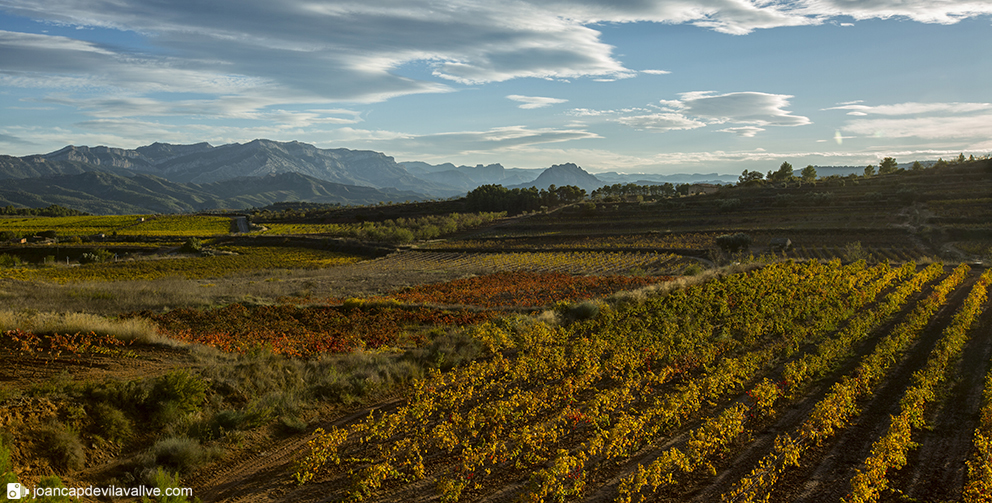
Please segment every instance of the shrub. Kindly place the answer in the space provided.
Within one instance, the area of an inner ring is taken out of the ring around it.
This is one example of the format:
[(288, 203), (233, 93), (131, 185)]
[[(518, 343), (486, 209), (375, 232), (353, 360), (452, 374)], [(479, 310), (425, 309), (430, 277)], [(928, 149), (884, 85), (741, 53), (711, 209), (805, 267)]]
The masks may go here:
[(208, 385), (196, 376), (190, 374), (184, 370), (177, 370), (156, 379), (148, 398), (147, 402), (154, 407), (153, 412), (161, 422), (167, 422), (179, 414), (188, 414), (198, 411), (205, 399), (205, 391)]
[(21, 265), (22, 262), (20, 258), (16, 256), (8, 254), (0, 254), (0, 267), (15, 267)]
[(131, 437), (133, 433), (133, 426), (131, 421), (121, 410), (106, 403), (95, 403), (90, 410), (90, 415), (93, 420), (93, 424), (96, 430), (96, 434), (109, 441), (116, 442), (121, 442)]
[(871, 254), (863, 247), (859, 241), (847, 243), (844, 248), (844, 255), (846, 260), (850, 262), (856, 262), (860, 260), (870, 261), (872, 258)]
[(13, 471), (13, 467), (10, 459), (11, 451), (6, 446), (4, 440), (0, 437), (0, 487), (5, 488), (7, 483), (17, 482), (17, 478)]
[(600, 307), (598, 303), (591, 301), (586, 301), (566, 306), (563, 312), (563, 319), (570, 321), (576, 321), (587, 320), (597, 317), (600, 311)]
[(742, 203), (740, 199), (734, 198), (729, 199), (718, 200), (718, 210), (722, 212), (731, 211), (735, 210), (741, 207)]
[(695, 276), (703, 272), (704, 269), (702, 265), (697, 262), (689, 265), (681, 272), (685, 276)]
[(444, 334), (434, 338), (427, 346), (422, 349), (411, 351), (410, 356), (425, 366), (444, 370), (448, 370), (463, 363), (474, 360), (482, 351), (482, 345), (480, 341), (462, 332)]
[(62, 470), (77, 470), (83, 468), (85, 461), (85, 452), (77, 432), (58, 421), (54, 421), (43, 428), (41, 434), (42, 446), (47, 455), (52, 466)]
[(729, 253), (737, 253), (744, 250), (747, 250), (753, 240), (750, 235), (743, 233), (736, 233), (718, 236), (716, 239), (716, 243), (720, 248)]
[(278, 424), (280, 431), (284, 434), (289, 435), (301, 433), (307, 430), (308, 424), (297, 416), (292, 414), (280, 416)]
[[(832, 192), (811, 192), (806, 196), (810, 204), (815, 205), (823, 205), (832, 202), (834, 195)], [(841, 181), (842, 186), (844, 181)]]
[[(160, 467), (153, 473), (149, 473), (146, 477), (151, 485), (159, 489), (159, 495), (155, 501), (158, 503), (188, 503), (188, 499), (184, 496), (166, 496), (167, 489), (180, 488), (180, 484), (178, 474), (174, 476), (165, 471)], [(153, 500), (143, 497), (141, 503), (152, 503)]]
[(184, 253), (200, 253), (203, 249), (203, 244), (198, 238), (192, 237), (187, 239), (180, 248), (180, 251)]
[(188, 473), (210, 460), (214, 453), (203, 448), (199, 441), (185, 437), (169, 437), (158, 441), (144, 453), (139, 456), (139, 462), (146, 467), (145, 478), (148, 479), (156, 473), (152, 469), (159, 469), (163, 467), (173, 472)]
[(79, 261), (83, 264), (97, 263), (106, 262), (113, 258), (114, 254), (104, 249), (96, 249), (91, 252), (83, 253)]

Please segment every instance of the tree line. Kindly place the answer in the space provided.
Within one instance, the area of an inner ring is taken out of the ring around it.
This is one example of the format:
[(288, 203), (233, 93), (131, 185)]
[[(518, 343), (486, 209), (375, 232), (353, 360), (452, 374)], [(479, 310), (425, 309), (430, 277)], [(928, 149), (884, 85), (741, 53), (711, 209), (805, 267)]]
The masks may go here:
[(559, 187), (551, 185), (546, 189), (538, 189), (534, 187), (509, 189), (500, 185), (490, 184), (480, 186), (468, 193), (465, 197), (466, 206), (470, 211), (485, 212), (499, 212), (504, 211), (510, 214), (517, 214), (527, 211), (533, 211), (552, 208), (581, 201), (586, 197), (586, 190), (570, 185)]
[[(761, 185), (769, 182), (773, 183), (792, 182), (800, 181), (808, 183), (814, 182), (819, 178), (816, 169), (813, 165), (809, 165), (800, 172), (800, 176), (795, 176), (793, 166), (787, 161), (782, 163), (778, 170), (773, 172), (769, 170), (765, 176), (759, 171), (750, 171), (745, 169), (739, 177), (738, 186), (745, 186)], [(877, 175), (886, 175), (902, 170), (894, 157), (884, 157), (877, 167), (873, 165), (867, 165), (862, 173), (865, 178)], [(946, 161), (940, 158), (928, 167), (938, 169), (977, 160), (973, 155), (967, 158), (961, 153), (957, 158), (951, 161)], [(926, 165), (917, 160), (910, 166), (910, 170), (915, 171), (927, 169)]]
[(37, 216), (56, 217), (79, 216), (88, 216), (88, 213), (68, 208), (53, 204), (44, 208), (18, 208), (11, 205), (0, 207), (0, 215), (13, 216)]

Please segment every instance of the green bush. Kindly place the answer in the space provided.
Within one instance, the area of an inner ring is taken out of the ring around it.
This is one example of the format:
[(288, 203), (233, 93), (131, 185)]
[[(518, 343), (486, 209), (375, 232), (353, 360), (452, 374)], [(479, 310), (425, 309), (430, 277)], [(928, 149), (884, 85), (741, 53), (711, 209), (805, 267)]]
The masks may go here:
[(409, 352), (407, 358), (412, 359), (426, 367), (448, 370), (461, 364), (474, 360), (482, 353), (482, 343), (474, 338), (461, 332), (444, 333), (434, 337), (425, 347)]
[(146, 481), (153, 482), (155, 473), (162, 468), (166, 468), (171, 472), (184, 474), (189, 473), (215, 457), (216, 453), (203, 447), (198, 440), (182, 436), (166, 437), (158, 441), (144, 453), (138, 457), (138, 462), (147, 468), (144, 472)]
[(17, 478), (13, 471), (13, 467), (10, 459), (11, 451), (6, 446), (2, 438), (0, 438), (0, 487), (5, 488), (7, 483), (12, 483), (17, 482)]
[(737, 253), (748, 249), (753, 240), (750, 235), (743, 233), (737, 233), (718, 236), (716, 239), (716, 243), (720, 248), (729, 253)]
[(284, 415), (279, 417), (279, 421), (278, 423), (279, 429), (283, 434), (288, 435), (303, 433), (307, 429), (308, 424), (296, 415), (291, 414), (289, 415)]
[(18, 257), (13, 255), (7, 254), (0, 254), (0, 267), (14, 267), (18, 266), (22, 264), (22, 260)]
[(104, 249), (96, 249), (91, 252), (83, 253), (79, 261), (82, 264), (97, 263), (106, 262), (113, 258), (114, 254)]
[(180, 251), (184, 253), (200, 253), (203, 249), (203, 244), (198, 238), (192, 237), (187, 239), (180, 248)]
[(693, 263), (687, 266), (681, 273), (685, 276), (695, 276), (703, 272), (704, 269), (702, 265), (698, 263)]
[(205, 394), (207, 383), (184, 370), (177, 370), (156, 379), (147, 399), (147, 404), (152, 407), (152, 412), (160, 424), (170, 422), (180, 415), (199, 411), (205, 399)]
[(570, 321), (578, 321), (592, 319), (599, 315), (600, 309), (600, 305), (593, 301), (585, 301), (569, 305), (564, 308), (562, 313), (563, 319)]
[(153, 486), (159, 489), (160, 496), (153, 500), (143, 497), (142, 503), (179, 503), (188, 503), (188, 499), (184, 496), (166, 496), (167, 492), (166, 489), (172, 489), (181, 487), (178, 475), (171, 475), (160, 467), (153, 473), (149, 473), (147, 477), (149, 483)]
[(740, 199), (734, 198), (729, 199), (723, 199), (718, 201), (717, 206), (718, 210), (722, 212), (732, 211), (737, 209), (741, 207), (742, 203)]
[(133, 422), (119, 409), (106, 403), (99, 402), (90, 406), (90, 415), (93, 420), (93, 424), (96, 434), (105, 439), (112, 442), (122, 442), (130, 438), (133, 434)]

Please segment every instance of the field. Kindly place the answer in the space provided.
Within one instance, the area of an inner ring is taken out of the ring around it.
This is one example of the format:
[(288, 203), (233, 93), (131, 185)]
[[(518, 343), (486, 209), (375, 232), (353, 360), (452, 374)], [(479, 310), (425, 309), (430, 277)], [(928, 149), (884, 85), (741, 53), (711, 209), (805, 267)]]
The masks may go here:
[[(257, 213), (251, 223), (267, 228), (240, 235), (230, 216), (0, 218), (0, 228), (22, 237), (54, 229), (59, 243), (8, 243), (0, 253), (0, 478), (36, 484), (189, 486), (202, 502), (227, 501), (745, 502), (991, 501), (992, 495), (992, 316), (988, 198), (992, 180), (987, 159), (970, 164), (869, 178), (826, 179), (800, 186), (725, 188), (714, 194), (651, 200), (594, 200), (526, 214), (469, 213), (455, 201), (411, 205), (408, 219), (403, 206)], [(737, 251), (725, 246), (727, 235), (746, 234), (751, 245)], [(786, 251), (770, 246), (777, 237), (793, 241)]]

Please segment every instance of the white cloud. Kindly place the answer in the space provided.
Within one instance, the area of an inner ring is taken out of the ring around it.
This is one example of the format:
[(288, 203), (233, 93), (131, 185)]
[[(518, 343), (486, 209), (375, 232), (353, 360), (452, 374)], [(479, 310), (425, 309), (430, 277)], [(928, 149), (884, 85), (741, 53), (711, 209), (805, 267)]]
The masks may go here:
[(598, 110), (582, 108), (575, 108), (565, 113), (568, 115), (579, 117), (596, 117), (614, 115), (618, 112), (611, 110)]
[(842, 127), (843, 131), (866, 136), (875, 136), (885, 138), (904, 138), (915, 137), (925, 139), (947, 139), (988, 138), (992, 137), (992, 113), (941, 117), (920, 117), (889, 119), (870, 119), (854, 120)]
[(647, 70), (641, 70), (640, 73), (642, 73), (652, 75), (666, 75), (671, 74), (671, 72), (666, 70), (662, 70), (651, 69)]
[(681, 102), (685, 114), (708, 119), (717, 123), (731, 122), (749, 124), (757, 126), (798, 126), (812, 123), (807, 117), (794, 115), (783, 109), (789, 105), (789, 99), (793, 96), (755, 92), (738, 92), (716, 95), (711, 92), (691, 92), (681, 94)]
[(705, 123), (697, 120), (691, 119), (681, 114), (675, 113), (657, 113), (645, 115), (627, 116), (612, 120), (636, 129), (664, 132), (676, 130), (687, 130), (700, 128), (705, 126)]
[(963, 19), (992, 13), (992, 3), (980, 0), (966, 0), (962, 1), (946, 0), (873, 0), (869, 2), (854, 2), (847, 0), (809, 0), (797, 11), (808, 17), (825, 18), (841, 16), (850, 16), (857, 20), (872, 19), (906, 18), (919, 22), (928, 23), (953, 24)]
[(752, 126), (744, 126), (740, 127), (734, 127), (718, 130), (718, 132), (724, 132), (736, 134), (737, 136), (750, 138), (756, 136), (760, 132), (765, 131), (765, 129), (760, 127)]
[(421, 135), (381, 131), (369, 131), (340, 128), (325, 134), (326, 141), (348, 141), (350, 145), (366, 147), (388, 152), (393, 156), (411, 159), (446, 158), (450, 159), (455, 156), (504, 152), (517, 152), (521, 149), (585, 139), (597, 139), (602, 137), (579, 127), (571, 128), (532, 128), (524, 126), (495, 127), (487, 130), (445, 132)]
[(554, 104), (563, 103), (567, 102), (567, 99), (561, 99), (546, 97), (527, 96), (519, 95), (509, 95), (505, 98), (522, 103), (518, 108), (525, 109), (534, 109), (548, 107)]
[[(739, 126), (725, 128), (717, 131), (733, 133), (743, 137), (753, 137), (770, 126), (798, 126), (812, 124), (807, 117), (795, 115), (785, 109), (789, 104), (790, 95), (783, 95), (754, 92), (738, 92), (723, 94), (716, 94), (710, 91), (680, 93), (680, 100), (659, 100), (660, 106), (651, 106), (660, 112), (650, 114), (624, 115), (613, 121), (635, 128), (662, 132), (700, 128), (710, 124), (738, 124)], [(591, 111), (580, 109), (583, 115), (594, 115)]]
[(992, 103), (924, 103), (909, 102), (898, 104), (873, 106), (851, 103), (829, 108), (824, 110), (851, 110), (848, 115), (866, 116), (870, 114), (891, 116), (898, 115), (917, 115), (933, 113), (966, 113), (987, 110), (992, 110)]

